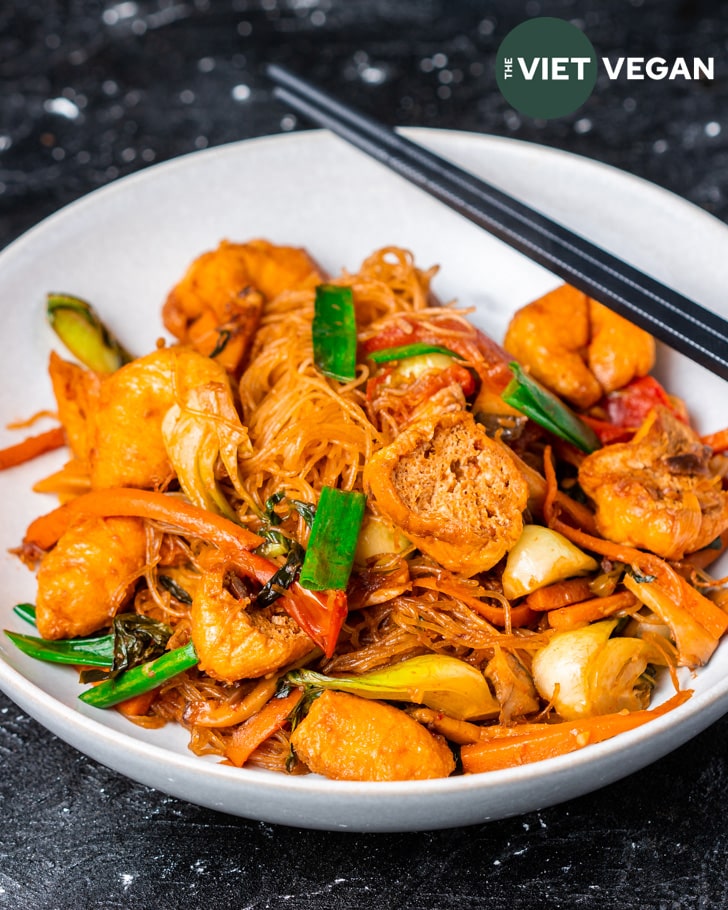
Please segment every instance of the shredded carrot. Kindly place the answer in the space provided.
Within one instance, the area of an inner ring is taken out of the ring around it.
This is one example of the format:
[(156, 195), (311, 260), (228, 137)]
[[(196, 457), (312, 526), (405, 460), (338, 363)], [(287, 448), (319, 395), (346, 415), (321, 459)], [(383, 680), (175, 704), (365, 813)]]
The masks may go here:
[[(128, 516), (163, 522), (212, 543), (222, 550), (238, 556), (243, 552), (251, 558), (255, 555), (248, 552), (262, 543), (262, 538), (226, 519), (174, 496), (157, 492), (127, 488), (111, 488), (87, 493), (63, 505), (32, 522), (25, 535), (24, 544), (31, 544), (46, 550), (53, 546), (74, 520), (82, 516), (111, 517)], [(267, 560), (262, 560), (266, 565), (270, 565)]]
[(11, 422), (7, 424), (7, 429), (13, 430), (16, 429), (25, 429), (33, 425), (40, 420), (45, 419), (51, 419), (58, 422), (59, 417), (58, 413), (48, 410), (39, 410), (29, 417), (24, 419)]
[(302, 697), (301, 689), (296, 689), (283, 698), (273, 698), (256, 714), (235, 728), (226, 749), (226, 755), (230, 762), (237, 767), (242, 767), (254, 751), (267, 739), (283, 727), (292, 712)]
[(548, 615), (549, 624), (552, 628), (562, 631), (597, 621), (621, 611), (627, 611), (637, 607), (639, 602), (635, 596), (627, 590), (604, 597), (598, 597), (551, 611)]
[(228, 727), (237, 725), (242, 723), (262, 709), (275, 693), (278, 682), (277, 676), (266, 679), (261, 679), (245, 697), (235, 704), (224, 703), (216, 705), (204, 700), (191, 703), (185, 711), (184, 719), (186, 723), (207, 727)]
[[(728, 614), (694, 588), (660, 557), (624, 544), (614, 543), (584, 532), (561, 521), (559, 517), (559, 508), (553, 492), (556, 487), (555, 473), (548, 446), (544, 458), (544, 472), (547, 484), (547, 491), (544, 507), (544, 516), (549, 527), (561, 533), (578, 546), (607, 558), (637, 568), (642, 576), (654, 576), (654, 585), (669, 603), (670, 619), (662, 617), (670, 626), (676, 641), (681, 639), (678, 628), (684, 617), (693, 621), (713, 639), (712, 650), (728, 627)], [(687, 624), (683, 629), (681, 653), (684, 665), (694, 665), (693, 657), (699, 657), (698, 663), (702, 665), (709, 656), (708, 642), (696, 629), (697, 637), (692, 648), (691, 640), (694, 636)]]
[(0, 450), (0, 470), (5, 470), (22, 464), (50, 451), (63, 447), (66, 443), (64, 427), (57, 427), (43, 433), (27, 438), (23, 441)]
[[(488, 742), (464, 745), (460, 748), (464, 773), (479, 773), (513, 767), (569, 753), (590, 744), (600, 742), (637, 727), (672, 710), (685, 702), (692, 693), (691, 689), (679, 692), (665, 703), (653, 709), (604, 715), (577, 721), (553, 724), (529, 725), (532, 731), (534, 726), (542, 728), (535, 731), (521, 734), (515, 732)], [(509, 729), (516, 732), (520, 730), (517, 726)]]
[(149, 692), (134, 696), (116, 705), (116, 710), (126, 717), (139, 717), (147, 714), (158, 693), (159, 689), (154, 689)]
[(469, 594), (457, 585), (451, 585), (438, 579), (422, 577), (416, 579), (415, 586), (437, 591), (460, 600), (482, 615), (486, 620), (494, 625), (508, 630), (528, 625), (536, 618), (534, 612), (525, 603), (514, 607), (497, 607), (487, 603), (479, 598)]
[(573, 578), (564, 581), (560, 581), (532, 592), (526, 597), (525, 602), (533, 611), (547, 611), (562, 608), (592, 598), (593, 594), (590, 588), (590, 581), (586, 578)]
[(728, 450), (728, 428), (716, 432), (702, 436), (701, 441), (703, 444), (708, 446), (716, 453), (721, 453)]

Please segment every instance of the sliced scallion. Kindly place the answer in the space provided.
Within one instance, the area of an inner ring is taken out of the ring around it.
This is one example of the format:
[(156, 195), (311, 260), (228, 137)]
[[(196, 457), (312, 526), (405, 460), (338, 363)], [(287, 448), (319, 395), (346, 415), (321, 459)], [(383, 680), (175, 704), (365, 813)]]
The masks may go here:
[(46, 309), (48, 321), (58, 336), (71, 353), (87, 367), (97, 372), (106, 374), (113, 372), (121, 366), (133, 359), (119, 341), (105, 326), (92, 306), (84, 300), (67, 294), (48, 293)]
[(601, 444), (595, 432), (555, 395), (531, 377), (526, 374), (518, 364), (511, 362), (510, 367), (514, 376), (502, 394), (503, 401), (520, 411), (536, 423), (560, 438), (572, 444), (584, 452), (589, 453), (599, 448)]
[(316, 287), (315, 308), (312, 330), (313, 348), (315, 365), (324, 375), (342, 382), (350, 382), (356, 378), (356, 351), (357, 345), (355, 312), (352, 289), (348, 287), (324, 284)]
[(114, 657), (114, 635), (108, 635), (92, 638), (57, 640), (47, 640), (39, 637), (20, 634), (6, 630), (6, 634), (15, 645), (24, 653), (33, 658), (53, 663), (110, 668)]
[(366, 356), (376, 363), (382, 363), (401, 360), (412, 357), (435, 353), (444, 355), (458, 359), (462, 359), (457, 353), (445, 347), (433, 344), (422, 342), (417, 342), (411, 344), (385, 348), (373, 351)]
[(133, 697), (149, 692), (168, 680), (197, 664), (198, 658), (193, 643), (188, 644), (168, 652), (160, 657), (125, 672), (116, 678), (110, 679), (82, 693), (79, 697), (83, 702), (98, 708), (107, 708)]
[(366, 497), (361, 493), (324, 487), (321, 492), (300, 577), (301, 586), (313, 591), (345, 589), (352, 569), (354, 555), (365, 509)]

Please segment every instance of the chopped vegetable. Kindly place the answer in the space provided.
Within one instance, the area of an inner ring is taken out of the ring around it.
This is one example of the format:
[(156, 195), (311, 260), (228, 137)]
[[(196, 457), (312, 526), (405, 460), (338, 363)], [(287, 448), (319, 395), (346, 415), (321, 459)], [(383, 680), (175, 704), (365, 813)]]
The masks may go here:
[(514, 376), (502, 395), (504, 401), (524, 414), (536, 423), (560, 438), (570, 442), (583, 452), (589, 453), (599, 448), (601, 444), (596, 433), (556, 396), (522, 370), (518, 364), (511, 362), (510, 367)]
[(108, 708), (126, 700), (150, 691), (173, 677), (197, 664), (198, 658), (192, 642), (168, 652), (156, 659), (127, 671), (116, 678), (103, 682), (81, 694), (79, 698), (87, 704), (100, 708)]
[(13, 611), (17, 616), (30, 624), (35, 625), (36, 619), (36, 609), (33, 604), (25, 603), (14, 605)]
[(324, 486), (321, 493), (300, 577), (301, 585), (313, 591), (345, 589), (350, 576), (367, 498), (361, 493), (339, 490)]
[[(81, 676), (83, 683), (116, 676), (128, 669), (141, 664), (162, 654), (172, 631), (168, 626), (142, 615), (132, 614), (121, 614), (114, 618), (110, 634), (93, 637), (53, 640), (6, 631), (7, 636), (27, 655), (43, 661), (104, 669), (84, 671)], [(35, 612), (16, 608), (16, 613), (31, 622)], [(26, 608), (30, 605), (20, 605)]]
[(99, 373), (111, 373), (133, 359), (119, 341), (104, 325), (91, 304), (79, 298), (67, 294), (51, 293), (47, 295), (47, 314), (49, 322), (58, 336), (72, 354), (87, 367)]
[(26, 635), (5, 630), (5, 635), (24, 653), (30, 657), (48, 662), (75, 665), (81, 665), (111, 669), (114, 653), (114, 641), (112, 635), (63, 640), (48, 640), (35, 636)]
[(545, 647), (536, 653), (532, 666), (534, 682), (541, 696), (552, 703), (557, 713), (565, 720), (569, 720), (625, 710), (631, 711), (644, 708), (649, 700), (650, 688), (645, 688), (640, 679), (648, 663), (646, 646), (642, 640), (634, 638), (611, 637), (618, 620), (604, 620), (578, 629), (555, 633)]
[(555, 724), (528, 725), (528, 731), (519, 736), (519, 726), (507, 728), (502, 737), (479, 743), (461, 746), (461, 757), (465, 773), (480, 773), (513, 767), (569, 753), (594, 743), (598, 743), (635, 728), (680, 706), (692, 695), (692, 690), (685, 690), (678, 693), (666, 702), (654, 709), (614, 713), (601, 716)]
[(459, 659), (439, 654), (428, 654), (409, 659), (389, 667), (349, 677), (330, 677), (305, 669), (293, 671), (285, 678), (292, 684), (321, 689), (332, 689), (372, 699), (386, 699), (424, 704), (458, 719), (482, 719), (498, 715), (500, 708), (483, 675), (475, 668)]
[(289, 541), (290, 547), (284, 564), (265, 584), (255, 598), (255, 605), (262, 608), (268, 606), (280, 597), (282, 593), (292, 585), (296, 578), (303, 563), (305, 552), (302, 546), (294, 541)]
[(441, 354), (453, 358), (462, 359), (460, 355), (453, 351), (445, 347), (439, 345), (422, 342), (415, 343), (393, 347), (384, 348), (373, 351), (367, 354), (368, 359), (376, 363), (382, 363), (429, 354)]
[(55, 450), (66, 445), (66, 434), (63, 427), (57, 427), (43, 433), (27, 438), (21, 442), (0, 450), (0, 470), (5, 470), (24, 463), (47, 452)]
[(281, 697), (273, 698), (257, 713), (237, 726), (234, 730), (226, 750), (227, 759), (237, 767), (242, 767), (254, 751), (267, 739), (287, 722), (291, 714), (296, 708), (302, 697), (301, 691), (296, 689)]
[(537, 589), (574, 576), (585, 575), (598, 569), (598, 564), (595, 559), (582, 551), (561, 534), (539, 525), (525, 525), (519, 539), (508, 555), (502, 578), (504, 594), (510, 599), (529, 594)]
[(597, 621), (621, 612), (633, 610), (637, 603), (636, 597), (628, 591), (620, 591), (620, 592), (601, 597), (596, 597), (553, 610), (548, 615), (549, 625), (553, 628), (560, 630), (572, 629), (578, 626)]
[(356, 351), (357, 345), (355, 312), (352, 289), (348, 287), (326, 284), (316, 287), (315, 312), (312, 327), (314, 361), (318, 369), (325, 375), (343, 382), (350, 382), (356, 378)]

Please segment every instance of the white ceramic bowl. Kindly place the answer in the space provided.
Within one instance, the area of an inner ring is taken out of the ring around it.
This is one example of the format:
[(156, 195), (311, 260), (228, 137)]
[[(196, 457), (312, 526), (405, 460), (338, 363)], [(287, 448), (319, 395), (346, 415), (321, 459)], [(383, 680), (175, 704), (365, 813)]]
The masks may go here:
[[(243, 240), (258, 236), (305, 247), (330, 271), (356, 270), (362, 259), (379, 246), (394, 244), (410, 248), (421, 266), (442, 265), (434, 286), (440, 297), (476, 307), (476, 322), (500, 340), (511, 311), (560, 283), (551, 275), (328, 134), (312, 132), (244, 142), (190, 155), (116, 182), (55, 214), (0, 254), (0, 291), (4, 328), (0, 342), (0, 426), (54, 404), (45, 367), (54, 339), (44, 320), (44, 296), (48, 290), (65, 291), (91, 300), (132, 350), (146, 353), (161, 333), (160, 304), (193, 257), (224, 239)], [(650, 763), (704, 729), (728, 709), (728, 644), (720, 647), (711, 662), (690, 681), (696, 694), (683, 706), (637, 730), (559, 758), (501, 772), (423, 782), (355, 783), (235, 769), (191, 755), (183, 729), (139, 730), (113, 711), (101, 712), (80, 703), (75, 672), (28, 659), (0, 635), (0, 687), (36, 720), (84, 753), (134, 779), (189, 801), (248, 818), (312, 828), (393, 831), (428, 829), (481, 822), (541, 808), (596, 789)], [(728, 228), (686, 202), (643, 181), (597, 163), (530, 144), (445, 131), (413, 130), (408, 134), (708, 306), (724, 313), (728, 271)], [(30, 492), (32, 483), (62, 463), (63, 455), (57, 452), (0, 475), (1, 626), (21, 630), (24, 624), (12, 614), (13, 603), (34, 599), (34, 577), (6, 550), (18, 544), (29, 521), (55, 505), (51, 498)], [(660, 349), (658, 374), (671, 390), (685, 398), (704, 432), (728, 425), (724, 383), (672, 351)], [(1, 430), (0, 446), (18, 440), (22, 433)]]

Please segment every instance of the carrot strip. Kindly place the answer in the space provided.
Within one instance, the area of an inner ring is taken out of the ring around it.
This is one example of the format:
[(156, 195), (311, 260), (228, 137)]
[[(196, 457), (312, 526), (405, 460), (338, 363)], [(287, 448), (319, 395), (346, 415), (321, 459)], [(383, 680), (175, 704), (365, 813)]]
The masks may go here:
[(271, 700), (256, 714), (235, 728), (226, 749), (226, 755), (229, 761), (237, 767), (242, 767), (254, 751), (267, 739), (283, 727), (292, 712), (302, 697), (301, 689), (295, 689), (285, 697)]
[(151, 689), (153, 690), (132, 697), (122, 702), (118, 703), (115, 707), (121, 714), (127, 717), (140, 717), (147, 714), (158, 693), (158, 689)]
[(29, 527), (23, 543), (33, 544), (44, 549), (51, 548), (75, 519), (84, 516), (107, 517), (129, 516), (164, 522), (192, 535), (206, 540), (223, 550), (231, 551), (236, 554), (249, 551), (262, 543), (262, 538), (224, 518), (176, 497), (157, 492), (127, 488), (111, 488), (87, 493), (34, 520)]
[(63, 447), (66, 443), (64, 427), (57, 427), (40, 434), (27, 438), (23, 441), (0, 450), (0, 470), (5, 470), (22, 464), (50, 451)]
[(7, 424), (7, 429), (25, 429), (30, 427), (41, 419), (47, 418), (58, 421), (59, 417), (58, 413), (47, 409), (43, 409), (36, 412), (28, 418), (13, 421)]
[(547, 611), (561, 608), (593, 598), (593, 593), (590, 588), (589, 578), (573, 578), (557, 582), (532, 592), (525, 598), (525, 602), (533, 611)]
[(703, 444), (708, 446), (716, 453), (721, 453), (728, 449), (728, 427), (719, 431), (701, 436), (700, 440)]
[[(544, 459), (544, 472), (547, 483), (547, 492), (544, 508), (544, 516), (549, 527), (561, 533), (578, 546), (612, 560), (638, 568), (641, 575), (654, 576), (655, 581), (651, 583), (661, 596), (659, 600), (665, 608), (661, 617), (670, 627), (681, 656), (681, 664), (691, 666), (704, 664), (728, 627), (728, 614), (694, 588), (660, 557), (627, 545), (611, 542), (584, 532), (561, 521), (559, 517), (559, 508), (553, 493), (557, 482), (548, 447)], [(707, 632), (711, 641), (700, 632)]]
[(635, 607), (638, 603), (637, 598), (627, 590), (604, 597), (598, 597), (551, 611), (548, 615), (549, 624), (552, 628), (562, 631), (600, 620), (617, 612)]
[(250, 692), (240, 701), (236, 705), (224, 704), (212, 706), (206, 701), (194, 702), (189, 705), (184, 713), (184, 719), (186, 723), (207, 727), (231, 727), (242, 723), (255, 714), (261, 711), (275, 693), (278, 682), (278, 677), (272, 677), (268, 679), (261, 679)]
[(501, 607), (496, 607), (468, 594), (455, 585), (449, 585), (433, 578), (417, 578), (414, 582), (414, 586), (434, 590), (458, 599), (465, 603), (491, 623), (502, 628), (508, 628), (510, 622), (510, 627), (517, 628), (530, 624), (536, 617), (533, 611), (524, 603), (507, 610)]
[(604, 715), (577, 721), (542, 725), (542, 731), (519, 735), (515, 734), (487, 742), (465, 745), (460, 748), (464, 773), (479, 773), (513, 767), (569, 753), (590, 744), (600, 742), (637, 727), (672, 710), (685, 702), (692, 693), (691, 689), (679, 692), (665, 703), (653, 709)]

